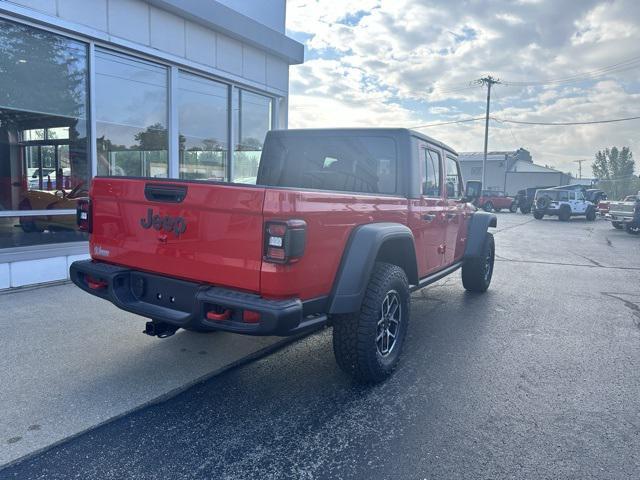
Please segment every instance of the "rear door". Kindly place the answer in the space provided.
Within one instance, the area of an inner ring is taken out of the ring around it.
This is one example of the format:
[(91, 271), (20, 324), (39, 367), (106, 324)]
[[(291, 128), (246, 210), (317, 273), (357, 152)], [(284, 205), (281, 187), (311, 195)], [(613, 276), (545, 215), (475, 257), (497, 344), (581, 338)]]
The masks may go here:
[(570, 192), (569, 195), (572, 213), (585, 214), (588, 206), (588, 205), (585, 199), (583, 192), (579, 191), (574, 192)]
[(463, 184), (458, 161), (454, 156), (447, 154), (445, 161), (445, 187), (447, 202), (445, 218), (446, 223), (445, 242), (444, 264), (448, 266), (461, 258), (463, 246), (460, 241), (461, 235), (461, 228), (464, 224), (466, 214), (465, 209), (465, 203), (460, 201), (464, 195), (463, 188)]
[(447, 207), (443, 195), (443, 164), (441, 150), (422, 141), (418, 141), (418, 147), (417, 152), (421, 175), (421, 197), (410, 201), (410, 226), (414, 235), (417, 251), (419, 274), (422, 278), (442, 268), (444, 259), (444, 239), (446, 226), (445, 217)]
[(219, 183), (120, 178), (115, 177), (99, 178), (94, 179), (91, 192), (93, 227), (90, 246), (92, 258), (154, 273), (217, 285), (232, 287), (255, 292), (259, 291), (260, 272), (263, 248), (263, 224), (262, 213), (264, 198), (264, 187), (223, 184)]

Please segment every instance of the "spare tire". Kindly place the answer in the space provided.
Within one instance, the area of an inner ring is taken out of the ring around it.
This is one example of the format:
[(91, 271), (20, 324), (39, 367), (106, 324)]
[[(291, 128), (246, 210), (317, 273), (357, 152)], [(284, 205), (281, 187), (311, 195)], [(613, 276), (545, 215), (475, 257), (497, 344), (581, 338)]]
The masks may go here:
[(551, 202), (551, 198), (545, 195), (540, 197), (536, 200), (536, 206), (538, 210), (545, 210), (549, 207)]

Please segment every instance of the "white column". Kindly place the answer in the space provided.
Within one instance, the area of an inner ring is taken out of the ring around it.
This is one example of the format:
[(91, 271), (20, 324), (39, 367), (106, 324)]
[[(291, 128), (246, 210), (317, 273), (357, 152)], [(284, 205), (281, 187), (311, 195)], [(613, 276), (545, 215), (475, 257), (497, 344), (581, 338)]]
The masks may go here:
[(178, 113), (178, 80), (179, 69), (173, 65), (169, 71), (169, 82), (168, 121), (169, 153), (168, 157), (169, 165), (169, 178), (179, 178), (179, 136)]

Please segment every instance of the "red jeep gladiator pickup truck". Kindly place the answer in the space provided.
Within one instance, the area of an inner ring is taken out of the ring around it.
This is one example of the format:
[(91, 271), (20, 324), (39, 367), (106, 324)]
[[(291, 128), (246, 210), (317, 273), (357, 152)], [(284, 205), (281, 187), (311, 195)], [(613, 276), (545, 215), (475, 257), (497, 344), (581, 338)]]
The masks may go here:
[(110, 301), (122, 309), (150, 318), (144, 333), (161, 337), (169, 336), (179, 328), (200, 331), (220, 330), (251, 335), (294, 335), (324, 325), (333, 325), (333, 346), (338, 365), (359, 381), (373, 382), (385, 379), (397, 365), (408, 328), (411, 293), (461, 268), (464, 288), (483, 293), (491, 282), (494, 260), (494, 240), (487, 228), (496, 226), (496, 216), (478, 210), (469, 203), (480, 194), (481, 183), (469, 181), (465, 192), (455, 150), (424, 135), (405, 129), (327, 129), (274, 131), (267, 133), (255, 185), (190, 180), (111, 177), (95, 177), (88, 200), (79, 203), (77, 216), (80, 227), (90, 233), (91, 260), (74, 262), (69, 270), (73, 282), (83, 290)]

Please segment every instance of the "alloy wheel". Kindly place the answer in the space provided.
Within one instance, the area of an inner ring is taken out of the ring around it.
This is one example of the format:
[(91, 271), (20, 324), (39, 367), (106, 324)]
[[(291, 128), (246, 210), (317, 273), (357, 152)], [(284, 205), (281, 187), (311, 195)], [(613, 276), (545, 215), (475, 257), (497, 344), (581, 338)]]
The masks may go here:
[(402, 309), (400, 295), (396, 290), (390, 290), (385, 296), (381, 304), (380, 315), (377, 325), (376, 345), (378, 353), (383, 357), (388, 356), (393, 350), (396, 344), (399, 331), (400, 323), (402, 316)]

